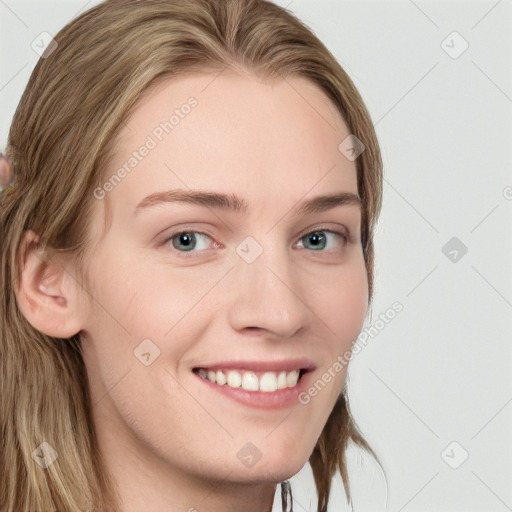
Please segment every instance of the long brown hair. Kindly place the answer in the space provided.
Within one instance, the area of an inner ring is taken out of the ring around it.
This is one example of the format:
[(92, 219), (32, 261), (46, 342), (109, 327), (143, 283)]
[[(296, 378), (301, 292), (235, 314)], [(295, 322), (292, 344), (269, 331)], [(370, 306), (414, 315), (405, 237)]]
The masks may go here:
[[(20, 279), (19, 249), (26, 229), (36, 231), (48, 258), (57, 251), (69, 251), (76, 256), (78, 276), (83, 274), (83, 262), (89, 246), (86, 238), (94, 202), (93, 189), (103, 182), (102, 173), (112, 152), (116, 135), (144, 91), (160, 81), (187, 72), (224, 69), (238, 66), (267, 77), (284, 78), (294, 75), (306, 77), (319, 86), (333, 102), (352, 133), (365, 144), (365, 151), (356, 159), (358, 191), (362, 201), (362, 244), (367, 271), (370, 306), (373, 293), (373, 229), (381, 208), (382, 184), (382, 161), (373, 125), (362, 99), (348, 75), (317, 37), (290, 12), (265, 0), (109, 0), (81, 14), (54, 37), (57, 43), (36, 65), (13, 118), (6, 152), (16, 164), (17, 183), (0, 193), (1, 266), (0, 325), (1, 389), (1, 427), (0, 508), (5, 512), (65, 510), (69, 512), (120, 510), (115, 485), (103, 466), (94, 431), (86, 370), (81, 355), (79, 333), (69, 340), (50, 337), (33, 328), (21, 313), (14, 294)], [(345, 388), (329, 417), (310, 459), (318, 494), (318, 511), (326, 511), (333, 477), (338, 467), (349, 502), (351, 502), (345, 452), (350, 439), (377, 458), (359, 431), (351, 415)], [(58, 451), (58, 459), (44, 472), (30, 455), (45, 440)]]

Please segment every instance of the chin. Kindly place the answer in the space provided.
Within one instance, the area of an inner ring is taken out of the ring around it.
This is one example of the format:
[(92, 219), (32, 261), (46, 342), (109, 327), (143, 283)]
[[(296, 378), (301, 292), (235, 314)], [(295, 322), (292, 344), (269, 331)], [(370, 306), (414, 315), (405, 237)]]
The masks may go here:
[(261, 460), (252, 467), (244, 471), (240, 472), (240, 479), (245, 482), (262, 483), (279, 483), (292, 477), (301, 471), (301, 470), (308, 461), (309, 457), (305, 452), (302, 457), (291, 453), (280, 458), (265, 461)]

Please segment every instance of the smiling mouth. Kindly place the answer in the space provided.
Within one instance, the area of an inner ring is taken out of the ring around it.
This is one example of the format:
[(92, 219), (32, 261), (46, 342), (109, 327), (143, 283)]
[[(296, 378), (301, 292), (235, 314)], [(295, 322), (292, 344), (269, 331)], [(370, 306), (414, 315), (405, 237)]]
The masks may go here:
[(295, 387), (307, 370), (303, 369), (298, 369), (290, 371), (281, 371), (277, 372), (271, 371), (264, 371), (238, 370), (234, 369), (228, 370), (221, 370), (198, 368), (194, 368), (192, 372), (196, 373), (206, 380), (220, 386), (227, 386), (233, 388), (241, 388), (248, 391), (262, 392), (266, 392), (270, 393), (279, 390)]

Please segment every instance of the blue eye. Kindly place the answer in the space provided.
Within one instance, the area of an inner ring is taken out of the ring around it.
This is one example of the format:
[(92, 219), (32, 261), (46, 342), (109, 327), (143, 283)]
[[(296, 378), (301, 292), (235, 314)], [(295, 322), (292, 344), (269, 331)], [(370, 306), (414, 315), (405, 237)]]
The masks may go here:
[[(318, 252), (324, 252), (336, 250), (340, 250), (347, 245), (349, 239), (346, 233), (323, 229), (318, 229), (307, 234), (301, 237), (298, 243), (300, 248)], [(204, 233), (200, 232), (182, 230), (169, 236), (163, 241), (162, 245), (167, 245), (171, 242), (172, 247), (180, 256), (187, 257), (191, 257), (198, 252), (208, 250), (212, 240), (212, 237)], [(218, 248), (223, 247), (219, 244), (214, 242), (214, 248)]]
[[(347, 241), (347, 236), (344, 234), (339, 232), (327, 230), (319, 230), (310, 233), (301, 238), (301, 242), (303, 242), (303, 246), (306, 245), (310, 246), (305, 249), (311, 249), (315, 251), (326, 249), (336, 249), (336, 241), (334, 241), (334, 247), (327, 247), (329, 240), (326, 234), (333, 235), (335, 239), (341, 237), (343, 245), (346, 245)], [(306, 242), (304, 245), (304, 240)]]
[[(175, 249), (181, 252), (189, 252), (198, 249), (198, 241), (211, 238), (207, 235), (203, 233), (189, 231), (183, 231), (173, 235), (165, 241), (167, 242), (172, 241), (172, 244)], [(199, 243), (199, 249), (207, 249), (207, 243), (205, 247), (201, 247), (202, 243)]]

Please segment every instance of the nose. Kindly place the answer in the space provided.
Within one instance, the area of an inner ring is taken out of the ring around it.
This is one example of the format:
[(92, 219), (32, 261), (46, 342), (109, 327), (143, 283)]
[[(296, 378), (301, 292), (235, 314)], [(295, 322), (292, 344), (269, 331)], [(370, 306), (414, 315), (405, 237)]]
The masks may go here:
[(233, 328), (238, 331), (247, 330), (262, 330), (278, 338), (289, 338), (296, 334), (299, 330), (307, 328), (314, 315), (307, 304), (307, 291), (301, 288), (301, 282), (294, 270), (292, 262), (285, 248), (271, 250), (266, 247), (254, 262), (249, 263), (236, 255), (235, 266), (232, 273), (233, 285), (229, 293), (230, 306), (229, 311), (229, 319)]

